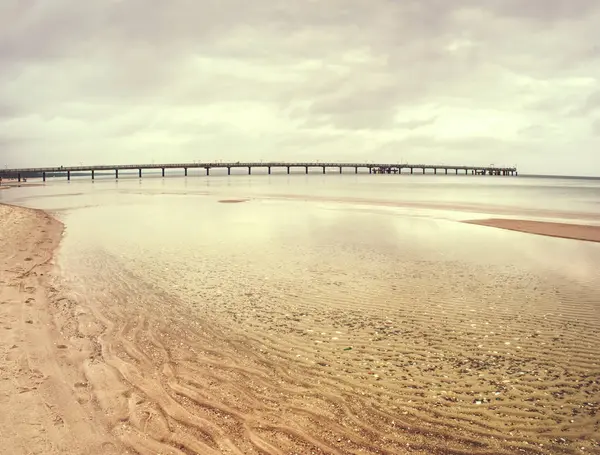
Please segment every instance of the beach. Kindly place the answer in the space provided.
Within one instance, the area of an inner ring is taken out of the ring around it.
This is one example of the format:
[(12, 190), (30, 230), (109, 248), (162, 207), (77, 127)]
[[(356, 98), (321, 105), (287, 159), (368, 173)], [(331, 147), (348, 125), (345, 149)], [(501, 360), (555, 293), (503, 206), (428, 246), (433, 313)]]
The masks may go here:
[[(2, 256), (2, 408), (1, 427), (6, 453), (88, 453), (251, 454), (511, 454), (598, 453), (599, 364), (598, 257), (595, 243), (548, 237), (564, 233), (565, 227), (548, 222), (534, 235), (465, 223), (474, 210), (467, 210), (456, 219), (419, 218), (388, 212), (390, 202), (350, 204), (306, 196), (261, 197), (242, 188), (152, 192), (121, 181), (117, 190), (86, 186), (70, 188), (51, 203), (39, 197), (32, 204), (51, 210), (67, 227), (44, 211), (0, 205)], [(557, 255), (571, 258), (570, 269), (549, 259)], [(107, 229), (103, 220), (119, 220), (119, 229)]]
[(17, 454), (36, 453), (54, 454), (97, 453), (110, 453), (111, 439), (106, 428), (97, 424), (93, 408), (82, 405), (74, 392), (80, 368), (78, 354), (67, 349), (68, 340), (60, 328), (71, 316), (60, 311), (61, 298), (57, 289), (53, 287), (51, 274), (54, 252), (59, 244), (63, 230), (62, 224), (42, 211), (0, 205), (0, 269), (0, 344), (2, 351), (0, 358), (0, 422), (2, 441), (0, 452)]

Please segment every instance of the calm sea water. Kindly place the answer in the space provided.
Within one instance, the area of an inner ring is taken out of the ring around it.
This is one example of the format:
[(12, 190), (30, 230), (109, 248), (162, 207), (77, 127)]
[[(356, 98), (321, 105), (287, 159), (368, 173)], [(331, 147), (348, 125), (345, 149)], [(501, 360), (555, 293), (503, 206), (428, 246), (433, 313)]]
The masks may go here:
[[(49, 210), (66, 223), (67, 230), (60, 257), (63, 265), (99, 251), (113, 256), (129, 267), (167, 282), (168, 287), (176, 286), (182, 273), (199, 273), (204, 282), (221, 279), (227, 273), (239, 279), (265, 274), (294, 275), (324, 258), (346, 254), (358, 258), (374, 251), (387, 255), (414, 255), (437, 259), (511, 263), (515, 261), (562, 270), (566, 256), (572, 265), (569, 273), (591, 274), (600, 246), (589, 243), (542, 237), (463, 224), (455, 221), (491, 217), (506, 217), (560, 220), (600, 225), (600, 180), (579, 179), (486, 177), (467, 176), (322, 175), (297, 175), (173, 176), (169, 178), (126, 176), (117, 181), (110, 177), (98, 178), (94, 183), (88, 178), (56, 179), (41, 187), (14, 188), (0, 192), (0, 201)], [(225, 199), (248, 199), (242, 203), (218, 203)]]

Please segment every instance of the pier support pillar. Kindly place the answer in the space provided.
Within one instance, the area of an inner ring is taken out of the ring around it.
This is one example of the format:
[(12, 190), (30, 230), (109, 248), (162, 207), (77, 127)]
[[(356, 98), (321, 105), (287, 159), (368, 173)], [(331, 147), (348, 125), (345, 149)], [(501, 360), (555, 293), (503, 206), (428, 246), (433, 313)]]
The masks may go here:
[(162, 168), (162, 176), (164, 179), (165, 175), (165, 168)]
[(210, 173), (210, 168), (207, 167), (206, 170), (206, 175), (208, 176)]
[(373, 170), (370, 166), (369, 168), (369, 174), (372, 174), (373, 172)]
[(359, 167), (355, 166), (355, 174), (359, 173), (358, 172), (358, 168)]
[(449, 174), (448, 173), (448, 169), (446, 167), (445, 171), (445, 175)]
[(308, 166), (305, 166), (305, 174), (308, 174)]
[(291, 167), (287, 166), (287, 174), (290, 174), (290, 168)]
[(248, 175), (251, 175), (251, 168), (252, 167), (248, 166)]
[(231, 175), (231, 167), (227, 167), (228, 176), (229, 175)]
[(458, 169), (455, 169), (455, 173), (457, 176), (458, 172)]
[(142, 169), (140, 169), (142, 168), (138, 169), (138, 174), (140, 179), (142, 176)]
[(422, 168), (422, 172), (424, 175), (426, 171), (425, 168)]
[(413, 174), (414, 172), (414, 168), (411, 167), (410, 169), (410, 173)]
[(115, 169), (115, 178), (118, 179), (119, 177), (119, 173), (118, 169)]
[(70, 171), (67, 171), (67, 180), (70, 181), (71, 177)]
[(17, 177), (18, 182), (21, 182), (21, 174), (19, 173), (18, 172)]
[(268, 170), (268, 175), (271, 175), (271, 168), (269, 165)]
[(188, 174), (188, 168), (184, 168), (184, 176), (186, 176), (187, 178)]
[(46, 172), (43, 172), (42, 174), (43, 182), (46, 182)]
[(91, 179), (94, 180), (95, 180), (95, 172), (93, 169), (91, 172)]
[(342, 168), (340, 165), (339, 169), (339, 173), (342, 174)]
[(322, 166), (322, 173), (325, 174), (326, 172), (326, 167), (324, 166)]
[(437, 168), (434, 168), (434, 174), (437, 174)]

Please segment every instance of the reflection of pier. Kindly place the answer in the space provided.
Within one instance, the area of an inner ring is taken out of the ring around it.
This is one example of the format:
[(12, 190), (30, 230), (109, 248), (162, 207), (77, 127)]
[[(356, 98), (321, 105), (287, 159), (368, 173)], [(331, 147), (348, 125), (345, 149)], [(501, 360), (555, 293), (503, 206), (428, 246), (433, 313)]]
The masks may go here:
[(360, 173), (379, 174), (436, 174), (491, 175), (518, 176), (516, 167), (427, 165), (421, 164), (392, 164), (316, 162), (304, 162), (300, 163), (286, 162), (260, 162), (196, 163), (164, 164), (103, 165), (93, 166), (52, 167), (38, 168), (0, 169), (0, 178), (15, 178), (19, 181), (26, 177), (40, 177), (45, 181), (48, 176), (65, 176), (70, 181), (71, 173), (91, 175), (91, 180), (95, 179), (96, 172), (109, 172), (114, 173), (115, 178), (119, 179), (119, 171), (137, 171), (138, 177), (142, 178), (142, 170), (160, 170), (164, 178), (167, 170), (179, 169), (187, 177), (189, 169), (203, 169), (208, 176), (213, 169), (225, 169), (230, 176), (232, 169), (247, 169), (247, 173), (251, 174), (254, 168), (264, 168), (270, 176), (272, 169), (283, 169), (290, 175), (291, 170), (298, 169), (304, 174), (308, 174), (311, 169), (320, 169), (324, 175), (331, 167), (342, 175), (344, 169), (349, 169), (356, 174)]

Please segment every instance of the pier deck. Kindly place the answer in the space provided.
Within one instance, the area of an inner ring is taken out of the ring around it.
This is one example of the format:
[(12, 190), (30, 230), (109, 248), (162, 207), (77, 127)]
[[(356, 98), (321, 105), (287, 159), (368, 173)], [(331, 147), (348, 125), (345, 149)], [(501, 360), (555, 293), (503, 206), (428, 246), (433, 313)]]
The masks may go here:
[(93, 180), (96, 172), (107, 171), (114, 172), (115, 178), (119, 179), (119, 171), (126, 171), (137, 170), (141, 179), (144, 170), (161, 170), (164, 178), (166, 170), (179, 169), (184, 171), (184, 175), (188, 176), (188, 169), (200, 168), (205, 170), (208, 176), (212, 169), (226, 169), (229, 176), (232, 169), (246, 169), (249, 175), (254, 168), (266, 168), (269, 175), (273, 168), (285, 169), (288, 175), (292, 169), (301, 168), (307, 175), (310, 169), (320, 169), (324, 175), (328, 169), (335, 168), (342, 174), (344, 169), (352, 169), (357, 175), (360, 171), (371, 174), (400, 174), (404, 173), (437, 174), (449, 174), (514, 176), (518, 175), (516, 167), (469, 166), (463, 165), (456, 166), (444, 165), (370, 163), (304, 162), (221, 162), (204, 163), (194, 162), (192, 163), (149, 164), (83, 166), (26, 168), (10, 169), (0, 169), (0, 178), (15, 178), (19, 180), (29, 177), (40, 177), (45, 181), (47, 176), (65, 175), (70, 181), (71, 173), (78, 173), (89, 172)]

